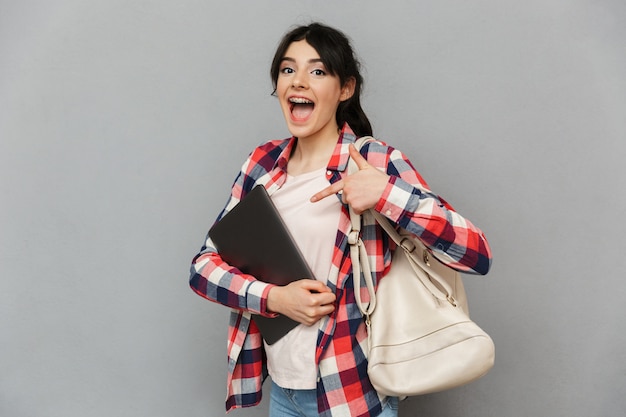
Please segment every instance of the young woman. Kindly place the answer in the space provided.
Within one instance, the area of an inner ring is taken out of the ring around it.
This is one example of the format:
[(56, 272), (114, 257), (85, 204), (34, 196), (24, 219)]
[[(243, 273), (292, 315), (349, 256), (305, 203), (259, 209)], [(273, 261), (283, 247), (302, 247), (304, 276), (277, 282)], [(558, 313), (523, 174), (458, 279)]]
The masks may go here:
[[(403, 153), (380, 141), (365, 145), (360, 153), (352, 146), (357, 137), (373, 134), (371, 126), (360, 105), (360, 95), (363, 82), (349, 39), (335, 29), (316, 23), (295, 28), (285, 35), (276, 52), (271, 68), (272, 83), (291, 135), (289, 139), (268, 141), (252, 151), (235, 181), (228, 201), (218, 220), (237, 204), (255, 185), (262, 184), (267, 189), (298, 244), (314, 273), (315, 277), (295, 277), (291, 284), (280, 287), (259, 281), (224, 262), (209, 238), (193, 260), (190, 281), (191, 288), (201, 296), (232, 308), (227, 350), (229, 358), (227, 409), (257, 405), (261, 398), (261, 386), (268, 373), (271, 377), (270, 416), (397, 416), (397, 399), (377, 394), (367, 377), (366, 330), (354, 297), (352, 270), (347, 239), (350, 228), (348, 204), (358, 212), (373, 208), (396, 224), (412, 232), (436, 253), (445, 253), (450, 266), (465, 272), (486, 274), (491, 264), (490, 248), (481, 231), (433, 193)], [(377, 281), (383, 279), (390, 266), (392, 246), (380, 227), (372, 226), (362, 234)], [(301, 324), (273, 345), (265, 344), (251, 317), (252, 313), (267, 316), (286, 315)], [(349, 177), (345, 170), (350, 157), (358, 163), (359, 171)]]

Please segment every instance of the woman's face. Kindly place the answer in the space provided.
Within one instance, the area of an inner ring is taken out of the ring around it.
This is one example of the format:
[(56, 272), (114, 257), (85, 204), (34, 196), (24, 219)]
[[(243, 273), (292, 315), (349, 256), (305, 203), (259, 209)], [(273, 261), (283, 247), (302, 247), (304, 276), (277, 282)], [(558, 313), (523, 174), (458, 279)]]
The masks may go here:
[(280, 65), (278, 78), (276, 84), (276, 94), (278, 98), (289, 130), (292, 135), (302, 140), (322, 138), (331, 139), (336, 139), (339, 128), (336, 121), (335, 115), (340, 102), (349, 98), (353, 92), (352, 83), (348, 83), (342, 88), (338, 77), (328, 73), (316, 50), (305, 41), (301, 40), (292, 43), (285, 53)]

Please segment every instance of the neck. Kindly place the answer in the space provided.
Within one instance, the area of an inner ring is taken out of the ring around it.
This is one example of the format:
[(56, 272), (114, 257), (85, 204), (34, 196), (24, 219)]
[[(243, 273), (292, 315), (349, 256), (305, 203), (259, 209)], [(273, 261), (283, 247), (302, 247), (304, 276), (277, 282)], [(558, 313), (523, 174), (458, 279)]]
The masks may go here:
[(337, 143), (338, 136), (330, 137), (312, 139), (310, 138), (298, 138), (297, 143), (288, 163), (287, 170), (290, 175), (297, 175), (326, 167), (333, 153)]

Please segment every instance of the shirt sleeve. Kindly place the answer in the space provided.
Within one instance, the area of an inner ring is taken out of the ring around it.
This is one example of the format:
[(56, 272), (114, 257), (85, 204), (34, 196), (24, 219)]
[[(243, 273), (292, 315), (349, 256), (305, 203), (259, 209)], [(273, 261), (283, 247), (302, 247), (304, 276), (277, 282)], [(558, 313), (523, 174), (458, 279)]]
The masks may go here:
[[(206, 239), (199, 253), (193, 258), (190, 270), (190, 286), (194, 292), (206, 299), (235, 309), (244, 310), (255, 314), (259, 314), (269, 317), (273, 317), (277, 315), (267, 312), (267, 297), (270, 290), (274, 285), (263, 282), (248, 274), (243, 273), (223, 260), (219, 254), (207, 233)], [(233, 185), (230, 197), (224, 209), (218, 217), (218, 221), (226, 214), (241, 200), (245, 182), (252, 180), (245, 173), (251, 162), (250, 157), (244, 164), (241, 171)]]
[(452, 206), (439, 196), (431, 192), (427, 184), (405, 155), (399, 151), (383, 144), (374, 142), (369, 144), (368, 161), (374, 161), (374, 165), (383, 167), (390, 178), (381, 198), (374, 209), (421, 239), (437, 258), (449, 266), (462, 272), (486, 275), (490, 268), (492, 257), (489, 245), (482, 231), (471, 222), (456, 212)]

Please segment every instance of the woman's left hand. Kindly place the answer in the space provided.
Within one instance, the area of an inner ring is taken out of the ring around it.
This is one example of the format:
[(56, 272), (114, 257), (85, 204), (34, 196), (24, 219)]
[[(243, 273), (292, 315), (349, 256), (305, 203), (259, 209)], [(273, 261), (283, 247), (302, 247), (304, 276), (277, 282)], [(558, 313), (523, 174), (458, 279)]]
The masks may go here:
[(376, 206), (382, 195), (389, 181), (389, 176), (375, 167), (368, 163), (366, 159), (357, 151), (353, 144), (349, 144), (349, 148), (350, 156), (355, 162), (359, 169), (359, 171), (340, 180), (322, 190), (311, 197), (311, 202), (315, 202), (334, 194), (341, 193), (343, 202), (350, 205), (357, 214), (360, 214), (366, 210)]

